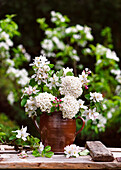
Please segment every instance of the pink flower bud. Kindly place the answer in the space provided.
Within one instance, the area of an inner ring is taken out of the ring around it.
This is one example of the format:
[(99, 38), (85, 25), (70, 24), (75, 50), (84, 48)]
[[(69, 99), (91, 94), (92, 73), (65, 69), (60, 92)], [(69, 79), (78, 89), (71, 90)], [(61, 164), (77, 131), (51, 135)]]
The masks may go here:
[(61, 104), (59, 104), (59, 107), (61, 107)]
[(60, 99), (60, 102), (62, 102), (62, 99)]
[(85, 89), (88, 89), (88, 87), (89, 86), (85, 85)]
[(52, 102), (55, 103), (55, 101)]
[(55, 97), (55, 100), (57, 100), (57, 97)]
[(57, 99), (57, 102), (59, 102), (59, 99)]
[(58, 105), (54, 106), (57, 107), (58, 107)]

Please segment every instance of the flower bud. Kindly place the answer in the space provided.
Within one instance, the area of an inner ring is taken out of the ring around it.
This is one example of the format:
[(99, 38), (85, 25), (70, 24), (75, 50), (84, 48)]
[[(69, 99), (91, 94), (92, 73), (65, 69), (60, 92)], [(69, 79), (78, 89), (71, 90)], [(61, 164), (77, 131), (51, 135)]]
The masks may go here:
[(85, 89), (88, 89), (88, 87), (89, 86), (85, 85)]

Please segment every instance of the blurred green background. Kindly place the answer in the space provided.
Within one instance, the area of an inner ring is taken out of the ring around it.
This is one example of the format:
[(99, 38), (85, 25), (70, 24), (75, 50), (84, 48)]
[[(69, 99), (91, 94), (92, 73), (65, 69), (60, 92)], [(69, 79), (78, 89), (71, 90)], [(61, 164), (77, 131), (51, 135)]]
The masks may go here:
[(107, 26), (111, 28), (112, 32), (114, 48), (114, 50), (116, 50), (118, 56), (121, 56), (121, 36), (120, 32), (121, 28), (121, 1), (119, 0), (85, 0), (77, 0), (73, 1), (67, 0), (62, 0), (58, 1), (54, 0), (33, 0), (35, 1), (27, 0), (0, 0), (0, 19), (4, 18), (5, 14), (16, 14), (14, 21), (18, 24), (20, 33), (21, 33), (21, 37), (20, 37), (16, 39), (16, 43), (21, 43), (25, 46), (29, 53), (30, 53), (34, 56), (39, 54), (40, 48), (40, 42), (43, 38), (43, 35), (39, 28), (38, 23), (37, 25), (36, 19), (39, 18), (45, 17), (49, 23), (50, 11), (54, 10), (55, 11), (60, 12), (64, 15), (66, 15), (70, 18), (72, 26), (73, 25), (77, 24), (83, 25), (87, 25), (92, 28), (92, 32), (95, 37), (95, 41), (101, 43), (103, 40), (101, 36), (100, 37), (101, 30)]
[[(0, 0), (0, 19), (4, 18), (6, 14), (16, 14), (14, 20), (18, 25), (21, 36), (13, 38), (16, 45), (23, 44), (27, 51), (33, 58), (36, 56), (40, 55), (40, 49), (41, 51), (40, 42), (44, 37), (44, 33), (40, 30), (39, 25), (36, 21), (37, 17), (38, 18), (46, 17), (48, 24), (50, 21), (50, 12), (53, 10), (57, 12), (61, 12), (63, 15), (67, 15), (71, 21), (71, 25), (79, 24), (82, 25), (86, 25), (92, 28), (92, 34), (94, 35), (94, 39), (93, 44), (105, 42), (101, 35), (101, 31), (107, 26), (111, 28), (114, 48), (114, 51), (116, 51), (118, 57), (121, 58), (121, 32), (120, 34), (121, 28), (121, 0), (81, 0), (59, 0), (61, 1), (53, 0), (33, 0), (35, 1), (27, 0)], [(25, 108), (21, 108), (19, 103), (15, 104), (13, 109), (8, 103), (6, 97), (3, 93), (3, 88), (0, 88), (0, 113), (4, 112), (11, 119), (16, 121), (20, 126), (23, 124), (28, 126), (30, 132), (31, 128), (32, 122), (28, 117), (23, 114)], [(116, 134), (115, 130), (109, 129), (100, 136), (100, 139), (110, 146), (120, 146), (120, 134)], [(88, 57), (87, 60), (83, 60), (82, 63), (85, 66), (87, 66), (92, 69), (95, 62), (95, 60), (91, 58), (91, 63)], [(117, 143), (114, 143), (113, 138), (117, 137)], [(32, 132), (33, 134), (36, 128), (32, 127)], [(86, 142), (84, 138), (83, 144)], [(78, 143), (81, 141), (77, 140), (76, 142)], [(111, 135), (111, 140), (108, 139)], [(121, 67), (121, 62), (119, 64)]]

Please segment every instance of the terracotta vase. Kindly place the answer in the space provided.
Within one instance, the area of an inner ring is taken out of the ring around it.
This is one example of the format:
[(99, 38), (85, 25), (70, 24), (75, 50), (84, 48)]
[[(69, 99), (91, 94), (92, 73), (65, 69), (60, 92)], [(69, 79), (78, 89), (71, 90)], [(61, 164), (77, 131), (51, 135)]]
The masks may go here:
[[(73, 144), (74, 141), (77, 134), (81, 132), (81, 131), (84, 127), (85, 123), (84, 119), (80, 117), (78, 117), (75, 119), (63, 119), (62, 116), (62, 112), (60, 111), (58, 112), (54, 112), (50, 114), (52, 115), (46, 115), (48, 114), (44, 113), (40, 116), (40, 124), (39, 126), (36, 120), (36, 118), (35, 116), (33, 120), (35, 125), (40, 134), (42, 143), (44, 144), (44, 146), (50, 145), (52, 149), (53, 152), (58, 153), (64, 152), (64, 147), (68, 145)], [(83, 123), (82, 126), (78, 132), (76, 132), (76, 119), (81, 119)]]

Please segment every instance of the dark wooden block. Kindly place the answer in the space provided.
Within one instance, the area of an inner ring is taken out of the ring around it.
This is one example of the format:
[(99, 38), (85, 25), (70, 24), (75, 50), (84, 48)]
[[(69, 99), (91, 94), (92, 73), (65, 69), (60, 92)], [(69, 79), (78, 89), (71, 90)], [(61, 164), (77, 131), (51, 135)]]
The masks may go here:
[(106, 148), (106, 146), (99, 141), (87, 141), (86, 144), (86, 148), (89, 149), (90, 153), (91, 156), (94, 161), (109, 162), (114, 160), (113, 154)]

